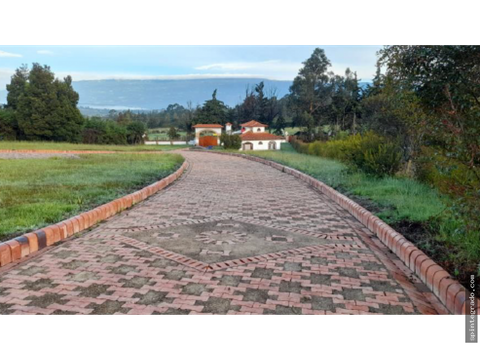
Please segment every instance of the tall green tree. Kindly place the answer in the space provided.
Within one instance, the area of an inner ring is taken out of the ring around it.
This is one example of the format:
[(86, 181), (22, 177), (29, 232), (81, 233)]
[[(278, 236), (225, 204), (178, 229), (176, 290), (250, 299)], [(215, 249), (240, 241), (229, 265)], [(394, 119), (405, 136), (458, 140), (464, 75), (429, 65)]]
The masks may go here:
[(12, 77), (11, 83), (6, 87), (9, 91), (7, 98), (7, 107), (14, 110), (19, 130), (21, 136), (28, 140), (36, 140), (65, 141), (76, 142), (80, 141), (84, 119), (77, 107), (79, 96), (73, 89), (71, 77), (67, 76), (63, 81), (56, 79), (49, 67), (34, 63), (30, 71), (24, 66), (18, 69)]
[(226, 119), (228, 109), (223, 102), (217, 99), (217, 90), (215, 89), (212, 95), (212, 99), (206, 101), (202, 107), (197, 111), (193, 120), (194, 124), (208, 123), (215, 124), (224, 124)]
[(328, 67), (332, 65), (325, 54), (324, 49), (316, 48), (308, 60), (303, 62), (303, 66), (300, 70), (298, 75), (294, 80), (290, 90), (290, 97), (291, 105), (296, 114), (296, 120), (310, 132), (313, 132), (313, 127), (319, 124), (322, 109), (331, 103), (330, 91), (331, 93), (331, 87), (329, 81), (329, 77), (327, 73)]
[(138, 121), (135, 121), (130, 123), (126, 126), (127, 134), (127, 140), (129, 144), (143, 144), (144, 140), (144, 136), (146, 132), (146, 128), (144, 124), (143, 123)]
[(381, 59), (387, 68), (387, 75), (398, 83), (397, 87), (403, 89), (409, 89), (415, 93), (424, 109), (429, 115), (430, 121), (424, 124), (429, 130), (430, 136), (434, 137), (444, 151), (444, 155), (462, 163), (469, 168), (474, 176), (480, 181), (480, 105), (480, 46), (387, 46), (381, 52)]
[(15, 72), (11, 78), (11, 82), (6, 87), (8, 92), (7, 97), (7, 105), (6, 107), (11, 109), (16, 110), (20, 98), (25, 92), (28, 80), (29, 72), (28, 66), (26, 64), (22, 64)]

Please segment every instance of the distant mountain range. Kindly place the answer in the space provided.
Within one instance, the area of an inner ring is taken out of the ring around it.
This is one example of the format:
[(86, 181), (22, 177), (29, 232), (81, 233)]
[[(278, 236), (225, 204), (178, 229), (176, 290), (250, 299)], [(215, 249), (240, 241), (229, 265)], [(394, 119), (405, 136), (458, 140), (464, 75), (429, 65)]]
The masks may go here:
[(82, 81), (74, 82), (73, 86), (80, 96), (79, 106), (95, 108), (106, 108), (120, 110), (128, 108), (133, 109), (160, 109), (165, 108), (170, 104), (178, 103), (185, 106), (189, 100), (193, 105), (202, 104), (212, 96), (213, 91), (217, 88), (217, 98), (229, 106), (233, 106), (241, 102), (248, 88), (253, 90), (255, 85), (264, 80), (266, 94), (274, 90), (279, 98), (288, 93), (292, 81), (276, 81), (261, 79), (195, 79), (193, 80), (108, 80)]
[[(91, 115), (95, 113), (103, 113), (102, 109), (123, 110), (127, 109), (138, 110), (150, 110), (166, 108), (170, 104), (177, 103), (184, 106), (190, 101), (193, 106), (200, 105), (210, 98), (214, 90), (217, 89), (217, 98), (230, 106), (234, 106), (242, 101), (248, 88), (253, 90), (256, 84), (264, 81), (266, 94), (270, 95), (273, 90), (280, 99), (287, 94), (292, 83), (291, 81), (279, 81), (256, 78), (245, 79), (231, 78), (229, 79), (202, 79), (180, 80), (100, 80), (74, 81), (73, 86), (80, 96), (79, 106), (85, 115)], [(0, 103), (6, 103), (6, 90), (0, 90)], [(362, 87), (368, 83), (361, 83)]]

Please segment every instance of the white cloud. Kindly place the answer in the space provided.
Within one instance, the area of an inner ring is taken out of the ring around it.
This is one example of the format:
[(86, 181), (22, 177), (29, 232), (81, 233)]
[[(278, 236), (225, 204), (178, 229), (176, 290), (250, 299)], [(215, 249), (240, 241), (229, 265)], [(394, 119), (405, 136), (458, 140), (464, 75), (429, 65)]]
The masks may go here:
[(278, 60), (266, 60), (268, 61), (254, 62), (230, 62), (209, 64), (195, 67), (195, 70), (226, 71), (243, 71), (247, 70), (257, 77), (263, 77), (279, 79), (292, 79), (297, 75), (298, 71), (303, 65), (299, 62), (285, 62)]
[(55, 53), (49, 50), (39, 50), (38, 49), (37, 54), (46, 55), (52, 55)]
[(22, 55), (21, 54), (17, 54), (5, 52), (0, 50), (0, 57), (22, 57)]
[(74, 81), (89, 80), (102, 80), (106, 79), (115, 80), (178, 80), (197, 79), (220, 78), (251, 78), (260, 76), (258, 74), (250, 73), (230, 73), (216, 74), (212, 73), (198, 74), (166, 75), (151, 75), (129, 74), (109, 74), (99, 73), (77, 72), (55, 72), (56, 76), (60, 78), (71, 75)]

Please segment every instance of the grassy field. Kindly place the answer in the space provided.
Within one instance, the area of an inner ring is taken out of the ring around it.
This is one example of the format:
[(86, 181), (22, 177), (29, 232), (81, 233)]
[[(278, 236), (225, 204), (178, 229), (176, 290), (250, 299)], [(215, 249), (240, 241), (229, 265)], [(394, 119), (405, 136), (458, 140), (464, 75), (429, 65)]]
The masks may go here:
[(132, 192), (167, 176), (178, 168), (183, 161), (182, 155), (174, 154), (119, 154), (80, 155), (76, 158), (55, 157), (46, 159), (0, 159), (0, 241), (59, 221)]
[[(157, 140), (161, 140), (165, 141), (169, 140), (168, 135), (169, 128), (156, 128), (152, 129), (148, 129), (147, 133), (148, 135), (149, 140), (153, 141)], [(177, 129), (177, 134), (178, 132), (179, 137), (184, 137), (187, 135), (186, 131), (182, 131)]]
[(392, 177), (376, 178), (359, 171), (351, 169), (344, 164), (337, 161), (310, 155), (300, 154), (293, 149), (290, 144), (284, 144), (281, 151), (267, 151), (249, 152), (249, 154), (273, 160), (306, 173), (345, 194), (381, 218), (413, 242), (465, 285), (468, 285), (469, 274), (480, 274), (480, 234), (466, 231), (461, 221), (448, 211), (447, 203), (448, 199), (436, 190), (411, 178)]
[(84, 144), (61, 143), (55, 142), (41, 142), (19, 141), (0, 141), (0, 150), (60, 150), (58, 151), (67, 150), (82, 150), (113, 151), (166, 151), (186, 147), (186, 145), (175, 146), (167, 145), (106, 145)]
[(303, 130), (299, 127), (287, 127), (284, 129), (287, 133), (288, 132), (289, 135), (293, 135), (297, 132)]
[(390, 223), (406, 219), (412, 221), (424, 221), (442, 212), (445, 206), (438, 192), (427, 186), (411, 179), (387, 177), (383, 178), (373, 178), (361, 172), (349, 169), (346, 165), (337, 161), (319, 157), (297, 153), (289, 144), (283, 144), (282, 151), (270, 151), (248, 152), (252, 155), (270, 159), (299, 170), (311, 176), (344, 193), (372, 201), (377, 207), (377, 216)]

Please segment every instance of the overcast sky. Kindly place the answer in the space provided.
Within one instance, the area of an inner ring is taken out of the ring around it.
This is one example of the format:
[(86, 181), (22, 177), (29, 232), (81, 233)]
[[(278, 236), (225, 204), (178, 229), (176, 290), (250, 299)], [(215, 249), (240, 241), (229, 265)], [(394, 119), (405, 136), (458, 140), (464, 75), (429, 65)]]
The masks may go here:
[[(303, 61), (309, 57), (316, 46), (87, 46), (0, 46), (0, 90), (4, 89), (15, 69), (24, 63), (29, 64), (36, 62), (49, 65), (58, 77), (70, 74), (74, 80), (104, 79), (180, 79), (226, 77), (258, 77), (276, 80), (293, 80)], [(376, 53), (382, 46), (320, 46), (326, 53), (332, 64), (331, 70), (342, 75), (347, 67), (356, 72), (362, 81), (370, 81), (375, 73)]]

